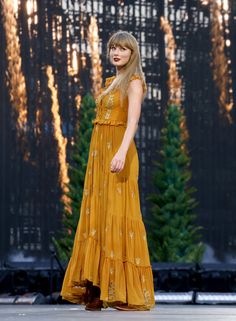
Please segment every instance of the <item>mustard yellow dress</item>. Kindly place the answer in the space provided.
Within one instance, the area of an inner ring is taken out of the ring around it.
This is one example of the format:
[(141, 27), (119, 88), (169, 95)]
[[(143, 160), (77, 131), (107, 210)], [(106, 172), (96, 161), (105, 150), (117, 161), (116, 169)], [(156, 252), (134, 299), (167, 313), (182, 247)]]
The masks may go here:
[[(88, 162), (86, 171), (80, 217), (74, 241), (73, 251), (65, 275), (61, 292), (62, 298), (75, 303), (83, 303), (87, 279), (100, 288), (100, 299), (109, 305), (116, 301), (127, 303), (131, 306), (138, 306), (149, 308), (153, 307), (155, 303), (154, 299), (153, 278), (148, 251), (146, 233), (141, 214), (138, 183), (139, 163), (137, 150), (133, 139), (131, 143), (126, 158), (124, 169), (118, 173), (111, 173), (110, 168), (110, 163), (121, 144), (126, 128), (128, 112), (128, 97), (121, 107), (120, 100), (120, 93), (117, 88), (100, 100), (96, 99), (96, 117), (93, 121), (93, 129), (91, 138)], [(115, 76), (107, 78), (103, 90), (111, 83)], [(138, 74), (133, 76), (130, 81), (139, 78)]]

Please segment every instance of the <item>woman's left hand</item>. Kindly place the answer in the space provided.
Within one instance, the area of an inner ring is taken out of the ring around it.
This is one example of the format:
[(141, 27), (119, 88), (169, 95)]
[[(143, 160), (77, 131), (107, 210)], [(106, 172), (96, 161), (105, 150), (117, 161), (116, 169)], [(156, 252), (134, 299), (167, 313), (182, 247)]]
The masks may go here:
[(119, 149), (113, 158), (110, 164), (110, 168), (111, 172), (121, 172), (123, 169), (125, 164), (126, 154), (124, 151), (120, 150)]

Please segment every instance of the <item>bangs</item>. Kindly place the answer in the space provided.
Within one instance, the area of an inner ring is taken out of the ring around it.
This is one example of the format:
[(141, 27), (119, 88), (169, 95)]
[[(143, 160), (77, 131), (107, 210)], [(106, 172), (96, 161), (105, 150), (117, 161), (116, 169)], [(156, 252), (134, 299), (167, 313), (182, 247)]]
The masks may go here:
[(113, 45), (122, 47), (126, 47), (132, 50), (133, 49), (132, 46), (131, 42), (130, 42), (128, 37), (123, 33), (117, 33), (119, 34), (115, 34), (110, 40), (109, 46), (109, 50)]

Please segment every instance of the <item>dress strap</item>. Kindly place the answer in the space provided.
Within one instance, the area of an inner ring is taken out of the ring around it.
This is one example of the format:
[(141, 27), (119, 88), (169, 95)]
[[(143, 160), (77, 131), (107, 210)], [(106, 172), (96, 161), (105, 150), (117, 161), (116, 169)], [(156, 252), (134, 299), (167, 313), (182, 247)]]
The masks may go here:
[(141, 81), (141, 78), (139, 74), (133, 74), (130, 79), (130, 81), (137, 79), (140, 79)]

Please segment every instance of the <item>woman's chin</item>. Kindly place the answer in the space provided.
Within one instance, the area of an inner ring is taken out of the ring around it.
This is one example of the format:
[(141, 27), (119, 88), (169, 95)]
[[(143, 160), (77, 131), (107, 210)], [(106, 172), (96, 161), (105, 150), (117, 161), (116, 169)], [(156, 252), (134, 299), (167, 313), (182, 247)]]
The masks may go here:
[(115, 67), (120, 68), (121, 68), (125, 66), (126, 65), (119, 62), (114, 62), (112, 63)]

